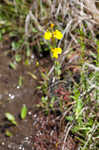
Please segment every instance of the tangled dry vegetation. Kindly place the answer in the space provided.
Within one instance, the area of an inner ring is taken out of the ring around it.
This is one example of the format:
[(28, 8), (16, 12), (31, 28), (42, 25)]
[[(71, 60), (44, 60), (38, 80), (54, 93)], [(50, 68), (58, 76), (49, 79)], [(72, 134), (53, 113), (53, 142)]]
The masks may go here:
[[(62, 146), (62, 150), (66, 149), (65, 145), (69, 132), (72, 132), (80, 143), (78, 146), (78, 149), (86, 150), (91, 149), (93, 150), (98, 149), (98, 145), (99, 137), (98, 138), (99, 130), (99, 117), (98, 112), (99, 114), (98, 108), (99, 104), (98, 95), (98, 83), (99, 85), (98, 74), (99, 69), (98, 66), (98, 55), (99, 42), (97, 42), (99, 37), (98, 27), (99, 25), (99, 19), (98, 2), (86, 0), (54, 0), (52, 1), (49, 0), (45, 1), (40, 1), (39, 5), (36, 1), (34, 1), (26, 18), (25, 23), (25, 31), (26, 37), (31, 36), (31, 31), (29, 27), (31, 21), (37, 30), (43, 32), (48, 28), (51, 23), (54, 23), (63, 34), (63, 38), (59, 41), (58, 46), (59, 47), (61, 46), (63, 50), (63, 54), (60, 56), (59, 60), (62, 65), (65, 65), (64, 62), (67, 58), (67, 63), (66, 65), (70, 64), (77, 65), (73, 68), (79, 72), (80, 72), (81, 76), (80, 82), (76, 88), (75, 86), (73, 94), (76, 105), (71, 101), (71, 105), (66, 107), (65, 110), (63, 107), (62, 119), (68, 116), (72, 118), (71, 119), (67, 117), (70, 122), (68, 129), (64, 129), (64, 141)], [(48, 73), (49, 77), (53, 73), (54, 65)], [(82, 62), (81, 65), (79, 59), (81, 55)], [(40, 34), (36, 34), (36, 39)], [(68, 57), (70, 53), (71, 57)], [(39, 41), (37, 44), (41, 43)], [(96, 63), (93, 62), (96, 60)], [(64, 68), (69, 70), (66, 67)], [(75, 113), (75, 115), (72, 114)], [(40, 14), (39, 12), (40, 9)], [(80, 69), (79, 67), (80, 64)]]
[[(78, 150), (98, 150), (99, 146), (99, 9), (98, 11), (99, 5), (99, 1), (91, 0), (39, 0), (31, 2), (32, 1), (23, 1), (22, 4), (18, 3), (20, 7), (20, 11), (19, 16), (15, 15), (19, 10), (17, 3), (11, 2), (8, 0), (4, 0), (0, 6), (2, 16), (4, 12), (5, 12), (4, 7), (8, 8), (11, 11), (15, 13), (15, 14), (11, 14), (15, 22), (19, 20), (19, 23), (15, 23), (11, 22), (10, 18), (5, 14), (4, 18), (8, 21), (6, 25), (3, 21), (0, 21), (0, 25), (4, 25), (11, 32), (11, 28), (13, 28), (13, 31), (17, 31), (16, 35), (20, 40), (20, 37), (24, 39), (24, 41), (22, 44), (24, 51), (25, 47), (23, 45), (28, 42), (30, 48), (37, 46), (37, 48), (42, 50), (41, 41), (42, 34), (44, 33), (51, 23), (54, 23), (57, 28), (63, 33), (63, 37), (58, 43), (58, 47), (62, 47), (63, 51), (62, 55), (60, 56), (59, 60), (62, 66), (62, 73), (67, 74), (66, 72), (72, 71), (68, 78), (67, 77), (63, 77), (64, 80), (68, 80), (71, 75), (72, 80), (74, 80), (73, 76), (76, 76), (77, 81), (73, 81), (72, 96), (71, 101), (66, 104), (62, 109), (62, 118), (68, 120), (68, 125), (64, 130), (64, 141), (62, 146), (62, 150), (66, 150), (65, 143), (70, 132), (75, 136), (76, 140), (79, 144), (78, 145)], [(48, 76), (53, 78), (54, 65), (49, 71)], [(14, 6), (16, 10), (13, 9)], [(78, 73), (80, 77), (77, 76)], [(2, 17), (0, 19), (2, 20)]]

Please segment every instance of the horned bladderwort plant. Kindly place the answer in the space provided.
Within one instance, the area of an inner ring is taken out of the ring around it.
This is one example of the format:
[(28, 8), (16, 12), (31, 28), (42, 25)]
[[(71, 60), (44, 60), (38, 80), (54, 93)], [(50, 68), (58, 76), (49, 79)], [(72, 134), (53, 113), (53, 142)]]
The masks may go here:
[[(50, 50), (50, 56), (54, 62), (54, 76), (57, 80), (58, 79), (60, 78), (61, 70), (61, 65), (58, 60), (59, 55), (62, 53), (62, 49), (59, 47), (57, 47), (58, 40), (62, 40), (60, 39), (64, 36), (63, 35), (59, 30), (55, 29), (54, 28), (55, 25), (53, 24), (51, 24), (49, 28), (50, 29), (46, 29), (48, 30), (44, 33), (43, 38), (45, 42), (48, 46), (48, 50)], [(41, 87), (40, 87), (44, 95), (41, 99), (41, 104), (39, 105), (47, 110), (47, 113), (49, 109), (53, 109), (54, 107), (55, 97), (53, 96), (49, 101), (49, 95), (47, 94), (48, 92), (47, 93), (48, 89), (48, 85), (49, 77), (47, 73), (46, 75), (41, 72), (41, 76), (42, 76), (44, 81), (43, 82)]]
[(60, 40), (63, 36), (63, 35), (60, 31), (56, 29), (56, 30), (53, 29), (54, 25), (55, 24), (51, 24), (50, 29), (45, 32), (44, 35), (44, 39), (47, 40), (48, 44), (49, 44), (50, 48), (51, 57), (57, 59), (58, 57), (58, 55), (62, 53), (62, 49), (59, 47), (57, 49), (56, 44), (57, 44), (57, 40)]
[(50, 46), (50, 54), (52, 59), (54, 59), (54, 66), (55, 70), (54, 68), (55, 73), (54, 71), (56, 77), (59, 78), (59, 77), (61, 73), (61, 66), (58, 60), (59, 55), (62, 53), (62, 49), (59, 47), (57, 47), (57, 43), (59, 39), (60, 41), (63, 37), (63, 35), (59, 30), (55, 29), (54, 31), (54, 24), (51, 24), (49, 29), (45, 32), (43, 37), (45, 37), (43, 38), (47, 41), (49, 48)]

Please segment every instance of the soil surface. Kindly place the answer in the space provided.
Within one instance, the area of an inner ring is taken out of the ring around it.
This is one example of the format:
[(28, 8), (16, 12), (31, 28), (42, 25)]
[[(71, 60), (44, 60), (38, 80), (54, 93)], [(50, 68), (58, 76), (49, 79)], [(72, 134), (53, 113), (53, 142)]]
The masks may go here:
[[(10, 56), (4, 53), (7, 52), (1, 49), (0, 52), (0, 150), (57, 150), (55, 149), (60, 150), (61, 147), (63, 142), (64, 133), (64, 129), (60, 131), (59, 121), (58, 116), (52, 113), (47, 116), (44, 114), (42, 110), (37, 110), (36, 106), (40, 101), (41, 97), (41, 93), (37, 91), (37, 86), (39, 86), (39, 82), (41, 79), (40, 74), (40, 70), (44, 71), (48, 70), (51, 66), (50, 60), (47, 58), (43, 58), (39, 61), (40, 65), (39, 67), (35, 66), (37, 60), (34, 56), (31, 65), (27, 66), (22, 62), (18, 64), (15, 70), (10, 68), (9, 65), (11, 61), (11, 56)], [(77, 145), (74, 140), (73, 137), (69, 136), (65, 142), (65, 150), (75, 150)], [(17, 126), (13, 126), (10, 122), (5, 119), (5, 113), (8, 112), (14, 115), (18, 124)], [(28, 110), (28, 114), (25, 120), (21, 120), (19, 115), (23, 104), (27, 106)], [(23, 79), (23, 83), (21, 87), (20, 88), (18, 84), (19, 78), (21, 75)], [(13, 135), (11, 137), (7, 137), (5, 134), (6, 130), (10, 131)], [(30, 72), (34, 74), (37, 78), (38, 79), (33, 79), (32, 76), (27, 72)]]

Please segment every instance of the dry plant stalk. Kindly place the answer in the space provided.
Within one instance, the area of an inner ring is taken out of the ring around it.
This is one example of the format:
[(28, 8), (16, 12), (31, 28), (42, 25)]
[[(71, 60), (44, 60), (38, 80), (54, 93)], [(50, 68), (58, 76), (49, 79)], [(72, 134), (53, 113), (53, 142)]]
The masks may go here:
[(97, 8), (96, 7), (96, 3), (95, 5), (96, 1), (97, 0), (84, 0), (84, 1), (87, 6), (87, 7), (92, 14), (94, 19), (96, 20), (99, 25), (99, 12)]

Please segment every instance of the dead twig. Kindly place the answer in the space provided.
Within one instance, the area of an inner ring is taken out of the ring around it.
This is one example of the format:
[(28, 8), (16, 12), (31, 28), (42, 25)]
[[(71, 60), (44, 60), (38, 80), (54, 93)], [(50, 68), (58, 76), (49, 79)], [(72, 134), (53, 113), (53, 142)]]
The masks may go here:
[[(67, 139), (68, 135), (70, 131), (73, 126), (73, 122), (70, 126), (70, 124), (69, 122), (65, 128), (64, 133), (65, 135), (62, 147), (62, 150), (65, 150), (65, 143)], [(68, 128), (68, 129), (67, 130), (67, 128)]]
[(44, 32), (44, 30), (42, 26), (41, 26), (36, 18), (33, 14), (31, 10), (30, 9), (29, 14), (30, 16), (33, 21), (33, 22), (35, 26), (38, 30), (38, 31), (43, 32)]

